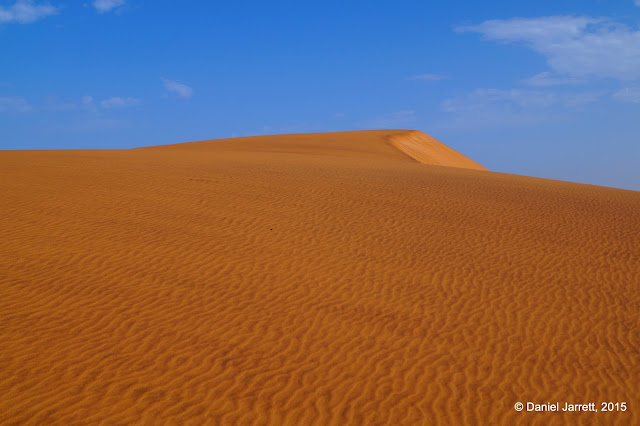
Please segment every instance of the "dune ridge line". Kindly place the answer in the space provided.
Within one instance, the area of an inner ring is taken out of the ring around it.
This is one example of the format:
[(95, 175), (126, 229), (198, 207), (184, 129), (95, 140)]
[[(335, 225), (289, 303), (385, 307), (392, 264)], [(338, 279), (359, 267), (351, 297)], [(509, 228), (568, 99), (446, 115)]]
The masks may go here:
[(145, 147), (139, 149), (170, 149), (216, 151), (253, 151), (306, 154), (391, 160), (398, 161), (407, 157), (423, 164), (482, 170), (488, 170), (481, 165), (423, 132), (416, 130), (367, 130), (359, 131), (288, 134), (231, 138), (186, 142), (176, 144)]

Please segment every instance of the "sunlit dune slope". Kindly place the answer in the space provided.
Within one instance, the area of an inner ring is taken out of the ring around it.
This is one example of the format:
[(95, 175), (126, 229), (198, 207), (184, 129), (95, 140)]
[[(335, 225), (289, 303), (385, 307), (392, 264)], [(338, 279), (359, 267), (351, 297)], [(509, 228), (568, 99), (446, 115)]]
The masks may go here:
[[(128, 150), (0, 152), (1, 227), (0, 260), (0, 424), (393, 424), (640, 424), (640, 193), (475, 170), (482, 167), (414, 132), (381, 131), (245, 138)], [(627, 402), (627, 411), (607, 413), (527, 413), (513, 410), (518, 401), (573, 403)]]
[(423, 164), (437, 165), (482, 170), (487, 170), (487, 169), (430, 136), (420, 131), (408, 131), (388, 136), (388, 138), (396, 148)]
[(144, 149), (212, 150), (225, 152), (232, 151), (310, 154), (316, 155), (350, 157), (361, 159), (382, 159), (389, 162), (407, 161), (407, 156), (420, 163), (473, 169), (486, 170), (484, 167), (422, 132), (413, 130), (380, 130), (376, 131), (359, 131), (324, 133), (279, 135), (225, 139), (149, 147)]

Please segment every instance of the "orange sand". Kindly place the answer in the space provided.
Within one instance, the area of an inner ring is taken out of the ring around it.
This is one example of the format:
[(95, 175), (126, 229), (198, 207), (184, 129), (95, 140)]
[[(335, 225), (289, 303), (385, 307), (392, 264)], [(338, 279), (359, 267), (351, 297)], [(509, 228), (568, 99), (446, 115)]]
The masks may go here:
[[(131, 150), (60, 151), (6, 151), (0, 153), (1, 235), (0, 252), (0, 424), (120, 424), (139, 423), (204, 424), (446, 424), (503, 423), (640, 424), (640, 193), (636, 192), (489, 172), (474, 162), (419, 132), (374, 131), (229, 139)], [(627, 402), (627, 411), (610, 413), (517, 413), (512, 406), (517, 402)]]

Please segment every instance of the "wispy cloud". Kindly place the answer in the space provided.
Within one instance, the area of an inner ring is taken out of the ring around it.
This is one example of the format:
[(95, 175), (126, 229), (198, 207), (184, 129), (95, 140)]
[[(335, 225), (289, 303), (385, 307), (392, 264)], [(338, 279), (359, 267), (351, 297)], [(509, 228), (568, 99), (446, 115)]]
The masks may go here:
[(31, 23), (48, 16), (59, 13), (56, 7), (46, 4), (37, 5), (31, 0), (18, 0), (10, 7), (0, 6), (0, 23)]
[(536, 18), (515, 18), (503, 20), (489, 20), (477, 25), (456, 27), (457, 32), (473, 32), (482, 34), (485, 39), (502, 43), (519, 43), (545, 56), (551, 69), (561, 75), (577, 76), (608, 77), (624, 80), (634, 80), (640, 76), (640, 31), (607, 19), (587, 17), (563, 16), (552, 16)]
[(448, 99), (443, 102), (443, 110), (446, 112), (457, 112), (469, 110), (480, 110), (490, 104), (501, 104), (509, 107), (513, 109), (545, 109), (553, 106), (572, 107), (582, 106), (597, 100), (600, 95), (598, 92), (564, 93), (558, 93), (547, 90), (526, 90), (512, 89), (508, 90), (496, 89), (478, 89), (467, 95)]
[(179, 82), (166, 79), (162, 78), (165, 89), (169, 94), (173, 94), (180, 97), (187, 99), (191, 97), (193, 93), (193, 89), (187, 85)]
[(24, 98), (18, 97), (0, 97), (0, 113), (9, 111), (26, 112), (30, 111), (32, 108), (28, 102)]
[[(615, 92), (612, 96), (613, 99), (619, 101), (633, 103), (640, 103), (640, 86), (634, 86), (632, 87), (627, 87)], [(637, 1), (640, 3), (640, 0)]]
[(62, 100), (54, 96), (49, 96), (45, 101), (44, 109), (51, 111), (62, 112), (66, 111), (83, 110), (98, 115), (103, 113), (100, 111), (135, 106), (142, 103), (140, 99), (132, 97), (121, 97), (117, 96), (105, 99), (101, 101), (96, 100), (93, 96), (86, 95), (82, 97), (70, 100)]
[(586, 83), (586, 80), (581, 78), (565, 76), (559, 76), (553, 73), (549, 72), (543, 72), (523, 80), (524, 83), (531, 86), (546, 87), (550, 86), (571, 85), (575, 85), (582, 84)]
[(406, 80), (417, 80), (430, 81), (434, 81), (443, 80), (449, 78), (447, 75), (439, 74), (433, 74), (427, 73), (425, 74), (419, 74), (411, 76), (406, 78)]
[(640, 7), (640, 0), (635, 0), (635, 5), (639, 7)]
[(125, 5), (126, 0), (94, 0), (93, 5), (99, 13), (103, 13), (108, 12), (115, 8)]
[(140, 100), (136, 98), (128, 97), (124, 98), (120, 97), (111, 97), (111, 98), (101, 101), (101, 106), (108, 109), (113, 108), (119, 108), (133, 106), (140, 104)]
[(533, 124), (556, 120), (579, 107), (587, 105), (596, 101), (602, 96), (602, 92), (595, 92), (561, 93), (549, 90), (491, 89), (478, 89), (468, 94), (446, 99), (442, 104), (442, 110), (451, 115), (451, 126), (469, 128), (502, 127)]
[(401, 111), (394, 112), (378, 117), (358, 123), (356, 125), (372, 129), (384, 129), (401, 127), (416, 122), (415, 110), (403, 110)]
[(94, 100), (93, 96), (88, 95), (84, 95), (80, 100), (80, 105), (78, 106), (84, 110), (94, 114), (99, 114), (99, 110), (98, 107), (94, 101)]
[(60, 112), (65, 111), (72, 111), (77, 109), (77, 105), (73, 102), (61, 100), (56, 96), (51, 95), (46, 97), (43, 108), (48, 111)]

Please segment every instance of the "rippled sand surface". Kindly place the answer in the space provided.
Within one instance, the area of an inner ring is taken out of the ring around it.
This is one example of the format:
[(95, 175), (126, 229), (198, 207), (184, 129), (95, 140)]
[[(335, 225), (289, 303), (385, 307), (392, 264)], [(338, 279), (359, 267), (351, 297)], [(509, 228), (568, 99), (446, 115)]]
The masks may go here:
[[(135, 423), (216, 424), (640, 424), (640, 193), (636, 192), (489, 172), (478, 164), (418, 131), (372, 131), (227, 139), (127, 150), (46, 151), (3, 151), (0, 160), (0, 424), (128, 424)], [(627, 401), (628, 411), (609, 413), (518, 413), (513, 408), (517, 401), (576, 403)]]

